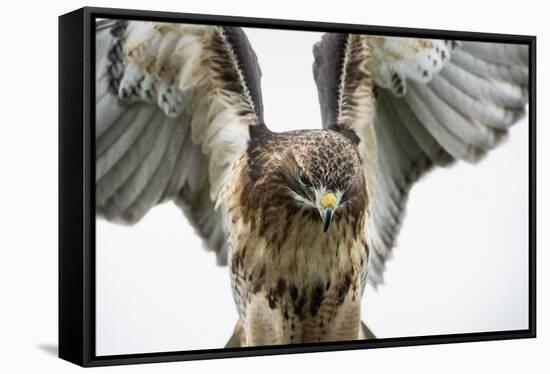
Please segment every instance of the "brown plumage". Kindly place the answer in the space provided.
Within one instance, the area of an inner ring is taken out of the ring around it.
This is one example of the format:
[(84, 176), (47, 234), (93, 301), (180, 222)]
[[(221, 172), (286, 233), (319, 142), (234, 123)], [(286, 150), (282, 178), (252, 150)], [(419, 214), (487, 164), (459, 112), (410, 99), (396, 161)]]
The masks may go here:
[[(275, 344), (358, 339), (360, 327), (360, 301), (363, 285), (361, 281), (368, 261), (368, 247), (364, 228), (367, 211), (366, 188), (361, 162), (355, 146), (347, 137), (330, 130), (316, 130), (276, 134), (267, 132), (251, 143), (233, 171), (235, 179), (224, 193), (229, 223), (229, 260), (235, 299), (243, 325), (240, 331), (244, 345)], [(341, 197), (328, 230), (323, 233), (323, 221), (317, 207), (304, 204), (296, 195), (315, 202), (315, 190), (338, 192)]]

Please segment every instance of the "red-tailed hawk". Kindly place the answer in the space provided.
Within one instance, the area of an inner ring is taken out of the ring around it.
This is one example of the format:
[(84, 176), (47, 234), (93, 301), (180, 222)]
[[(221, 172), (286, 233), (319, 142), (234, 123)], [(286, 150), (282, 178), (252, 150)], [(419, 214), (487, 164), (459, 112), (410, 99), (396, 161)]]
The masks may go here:
[(458, 159), (474, 163), (503, 140), (509, 128), (523, 115), (528, 98), (528, 49), (521, 45), (417, 39), (344, 34), (326, 34), (314, 48), (314, 76), (318, 89), (324, 128), (275, 133), (264, 124), (260, 85), (260, 70), (255, 55), (242, 29), (231, 27), (109, 20), (97, 22), (96, 38), (96, 213), (109, 221), (133, 224), (160, 202), (172, 201), (181, 207), (209, 249), (215, 251), (220, 265), (228, 264), (239, 320), (228, 346), (246, 346), (344, 340), (374, 337), (360, 321), (361, 297), (367, 282), (378, 284), (400, 227), (408, 194), (413, 183), (434, 166), (446, 166)]

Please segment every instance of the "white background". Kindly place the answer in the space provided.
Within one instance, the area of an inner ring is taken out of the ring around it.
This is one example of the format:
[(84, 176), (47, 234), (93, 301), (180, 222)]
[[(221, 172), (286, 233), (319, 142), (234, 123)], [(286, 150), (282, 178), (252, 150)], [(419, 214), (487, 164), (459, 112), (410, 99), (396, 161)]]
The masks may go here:
[[(2, 303), (0, 310), (0, 349), (2, 353), (1, 370), (10, 373), (35, 371), (57, 373), (78, 370), (75, 366), (55, 358), (57, 332), (57, 16), (85, 3), (62, 1), (41, 5), (19, 2), (6, 9), (1, 25), (3, 38), (2, 64), (3, 122), (0, 139), (1, 164), (4, 175), (2, 186), (2, 221), (0, 279)], [(550, 120), (546, 103), (550, 98), (542, 83), (548, 82), (548, 72), (543, 68), (550, 63), (546, 17), (547, 11), (527, 1), (519, 3), (463, 1), (454, 5), (431, 2), (332, 2), (328, 5), (278, 1), (273, 3), (230, 1), (193, 2), (133, 1), (96, 1), (93, 5), (253, 16), (418, 27), (532, 34), (538, 35), (539, 133), (538, 262), (538, 338), (534, 340), (491, 342), (344, 352), (148, 365), (97, 369), (93, 372), (190, 372), (201, 371), (278, 372), (287, 370), (309, 370), (332, 372), (346, 368), (353, 370), (395, 372), (399, 371), (431, 373), (449, 372), (456, 373), (489, 371), (510, 372), (542, 372), (548, 365), (545, 353), (549, 351), (547, 272), (548, 258), (544, 250), (548, 235), (544, 228), (550, 223), (548, 200), (544, 192), (550, 188), (547, 164), (550, 156), (544, 141), (550, 135), (544, 124)], [(396, 266), (404, 250), (395, 259), (392, 266)]]
[[(393, 261), (389, 262), (385, 285), (377, 291), (368, 286), (362, 301), (362, 318), (379, 338), (528, 329), (528, 122), (524, 119), (512, 129), (509, 141), (476, 166), (462, 163), (450, 168), (434, 171), (420, 181), (412, 190), (408, 210)], [(214, 255), (203, 250), (201, 241), (177, 207), (169, 203), (153, 209), (137, 226), (120, 226), (98, 219), (96, 229), (97, 354), (103, 355), (212, 348), (223, 348), (232, 332), (237, 316), (229, 284), (228, 269), (214, 266)], [(318, 98), (311, 70), (313, 58), (312, 45), (321, 38), (322, 33), (257, 29), (245, 29), (258, 58), (263, 72), (262, 87), (266, 123), (273, 131), (286, 131), (301, 128), (321, 128), (321, 122)]]

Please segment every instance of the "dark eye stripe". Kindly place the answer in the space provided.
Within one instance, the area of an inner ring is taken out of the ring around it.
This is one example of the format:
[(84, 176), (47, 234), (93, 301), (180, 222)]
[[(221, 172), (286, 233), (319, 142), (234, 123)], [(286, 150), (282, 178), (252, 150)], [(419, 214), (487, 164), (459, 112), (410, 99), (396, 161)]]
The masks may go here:
[(300, 182), (306, 186), (311, 186), (311, 182), (303, 170), (303, 169), (300, 168), (299, 172), (299, 176)]
[(345, 189), (340, 202), (343, 203), (351, 199), (352, 195), (354, 194), (356, 189), (354, 185), (353, 185), (346, 189)]

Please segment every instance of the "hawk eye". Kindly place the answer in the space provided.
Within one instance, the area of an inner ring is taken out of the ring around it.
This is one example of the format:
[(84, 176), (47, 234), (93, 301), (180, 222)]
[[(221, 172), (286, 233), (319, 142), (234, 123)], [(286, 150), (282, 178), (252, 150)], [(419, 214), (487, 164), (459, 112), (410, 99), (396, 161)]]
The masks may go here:
[(299, 171), (299, 178), (301, 183), (306, 186), (311, 186), (311, 182), (309, 178), (307, 176), (302, 168), (300, 168)]

